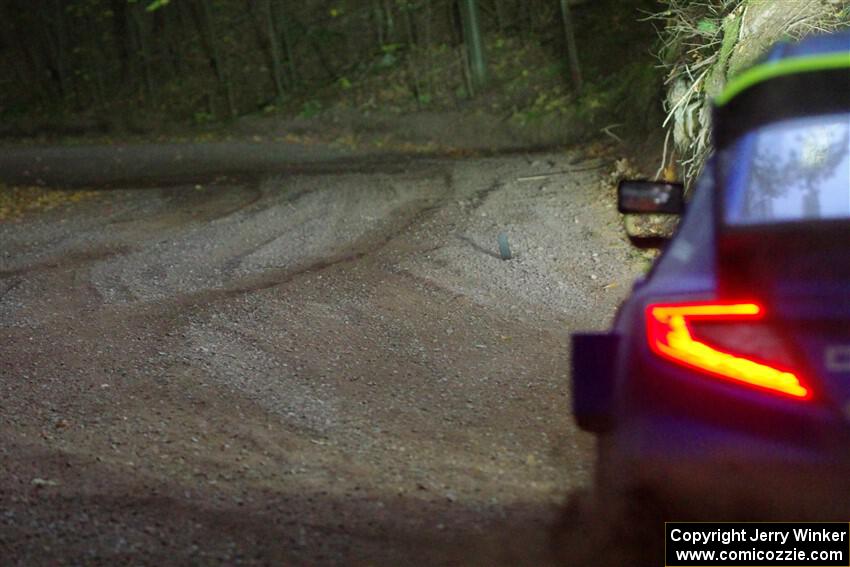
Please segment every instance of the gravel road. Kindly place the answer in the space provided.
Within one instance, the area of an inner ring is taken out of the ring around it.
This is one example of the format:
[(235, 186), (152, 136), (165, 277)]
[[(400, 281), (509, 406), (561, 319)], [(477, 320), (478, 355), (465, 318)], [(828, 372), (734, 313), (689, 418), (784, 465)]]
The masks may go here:
[[(0, 557), (9, 565), (223, 564), (232, 565), (544, 565), (552, 561), (548, 531), (567, 495), (589, 484), (592, 441), (574, 427), (569, 415), (568, 340), (571, 330), (603, 328), (642, 267), (622, 237), (612, 197), (599, 187), (610, 163), (565, 152), (458, 160), (341, 160), (304, 167), (213, 169), (204, 179), (201, 165), (155, 186), (155, 167), (138, 190), (129, 183), (60, 209), (0, 224)], [(499, 260), (497, 234), (507, 232), (516, 258)], [(137, 163), (131, 147), (122, 159)]]

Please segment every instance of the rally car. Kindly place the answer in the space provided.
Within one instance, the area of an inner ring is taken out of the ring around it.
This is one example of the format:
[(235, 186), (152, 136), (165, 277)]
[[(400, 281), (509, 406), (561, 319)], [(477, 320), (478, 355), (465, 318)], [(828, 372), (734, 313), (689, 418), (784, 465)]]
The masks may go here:
[(842, 32), (775, 46), (761, 62), (732, 81), (714, 104), (713, 152), (686, 205), (681, 184), (624, 181), (617, 190), (620, 213), (686, 214), (649, 274), (637, 284), (618, 312), (610, 332), (573, 334), (572, 367), (573, 412), (579, 426), (598, 435), (596, 486), (599, 493), (615, 492), (629, 485), (646, 484), (663, 490), (679, 490), (695, 511), (733, 494), (738, 505), (759, 506), (763, 516), (850, 518), (850, 33)]

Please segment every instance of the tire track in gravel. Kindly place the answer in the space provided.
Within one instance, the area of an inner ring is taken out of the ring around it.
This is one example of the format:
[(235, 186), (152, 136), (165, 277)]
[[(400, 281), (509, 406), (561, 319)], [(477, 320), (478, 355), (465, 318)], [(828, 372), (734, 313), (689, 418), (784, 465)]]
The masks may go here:
[[(439, 211), (451, 198), (454, 190), (451, 170), (430, 166), (422, 168), (416, 167), (412, 176), (409, 169), (399, 171), (403, 182), (438, 180), (439, 191), (406, 205), (388, 215), (392, 224), (366, 233), (337, 251), (281, 269), (267, 269), (228, 281), (222, 288), (204, 289), (163, 299), (162, 306), (174, 304), (194, 307), (219, 300), (285, 285), (301, 277), (319, 273), (339, 265), (352, 265), (383, 249), (400, 236)], [(262, 187), (263, 178), (255, 175), (253, 183), (247, 190), (251, 195), (245, 199), (246, 188), (229, 186), (196, 195), (191, 187), (163, 188), (163, 204), (153, 208), (130, 205), (129, 209), (118, 213), (119, 220), (105, 217), (101, 226), (123, 226), (122, 231), (131, 237), (140, 230), (149, 233), (151, 225), (170, 228), (182, 232), (196, 225), (220, 222), (228, 217), (243, 215), (248, 220), (268, 209), (286, 207), (293, 209), (302, 201), (320, 190), (316, 187), (297, 188), (282, 195)], [(92, 269), (102, 269), (114, 260), (128, 261), (150, 245), (150, 241), (131, 246), (126, 244), (97, 246), (80, 250), (84, 244), (66, 236), (57, 240), (61, 249), (63, 240), (69, 240), (69, 250), (29, 264), (0, 271), (0, 280), (12, 280), (2, 291), (3, 297), (16, 292), (34, 275), (42, 276), (57, 271), (72, 271), (63, 277), (73, 289), (86, 290), (86, 296), (97, 304), (112, 303), (117, 297), (122, 304), (146, 301), (129, 285), (119, 280), (112, 283), (108, 294), (92, 278)], [(273, 233), (265, 239), (229, 259), (222, 267), (227, 272), (234, 271), (245, 258), (286, 235), (285, 231)], [(236, 206), (231, 206), (232, 199), (218, 195), (222, 190), (227, 195), (237, 194), (241, 202)], [(200, 218), (190, 213), (200, 207), (205, 208)], [(57, 297), (49, 301), (53, 305), (68, 304)], [(176, 191), (184, 191), (188, 196), (174, 200)], [(333, 178), (346, 175), (346, 172), (334, 170)]]
[[(286, 285), (304, 276), (320, 273), (331, 268), (357, 263), (368, 257), (381, 252), (398, 238), (436, 213), (450, 198), (450, 194), (442, 197), (435, 203), (422, 206), (410, 218), (383, 234), (367, 234), (342, 251), (299, 266), (277, 271), (271, 270), (257, 276), (244, 277), (235, 284), (221, 289), (205, 290), (182, 296), (176, 300), (178, 304), (195, 308), (203, 304), (212, 303), (220, 299), (224, 299)], [(251, 251), (233, 259), (232, 262), (238, 262)], [(436, 248), (423, 248), (423, 252), (431, 251)], [(268, 242), (276, 240), (280, 236), (273, 236)]]
[(95, 262), (130, 253), (135, 249), (128, 246), (118, 246), (96, 249), (72, 251), (64, 253), (62, 257), (55, 257), (24, 266), (20, 268), (0, 270), (0, 280), (25, 276), (49, 271), (75, 269)]
[[(269, 285), (261, 284), (255, 287), (251, 286), (237, 286), (231, 290), (244, 288), (249, 291), (274, 287), (273, 278), (281, 279), (281, 285), (305, 273), (318, 272), (338, 264), (357, 261), (372, 253), (384, 248), (391, 241), (437, 211), (448, 202), (453, 192), (452, 177), (451, 172), (447, 171), (441, 175), (445, 189), (441, 192), (441, 196), (432, 204), (424, 206), (413, 215), (408, 222), (402, 224), (382, 236), (365, 235), (356, 242), (349, 246), (349, 250), (311, 263), (288, 270), (270, 277)], [(234, 257), (228, 264), (233, 266), (237, 265), (246, 257), (280, 238), (283, 234), (274, 234), (251, 249)], [(316, 189), (298, 191), (285, 197), (284, 202), (287, 206), (294, 207), (300, 200), (316, 191)], [(430, 179), (437, 176), (432, 174), (422, 178)], [(259, 202), (262, 198), (262, 192), (258, 190), (261, 196), (254, 202)], [(252, 216), (258, 214), (261, 209), (256, 209)]]
[[(126, 302), (163, 300), (182, 295), (203, 295), (208, 291), (225, 293), (268, 288), (291, 279), (299, 274), (320, 271), (332, 265), (360, 260), (439, 209), (453, 193), (450, 171), (442, 167), (427, 166), (408, 168), (398, 173), (381, 172), (368, 176), (359, 173), (337, 172), (327, 177), (269, 177), (258, 182), (260, 196), (223, 211), (202, 211), (201, 219), (185, 212), (195, 206), (191, 198), (173, 214), (163, 204), (155, 208), (164, 212), (152, 217), (163, 230), (162, 237), (138, 252), (96, 266), (93, 278), (109, 301)], [(165, 271), (148, 274), (139, 272), (147, 265), (165, 266)], [(122, 287), (122, 281), (135, 291), (129, 295), (112, 292)], [(128, 233), (151, 224), (150, 222), (127, 227)]]

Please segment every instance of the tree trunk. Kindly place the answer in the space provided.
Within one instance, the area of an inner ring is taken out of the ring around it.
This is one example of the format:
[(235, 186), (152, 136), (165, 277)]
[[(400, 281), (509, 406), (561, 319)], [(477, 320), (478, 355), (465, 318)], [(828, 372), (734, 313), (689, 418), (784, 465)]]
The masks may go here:
[(17, 10), (15, 6), (0, 6), (0, 32), (3, 42), (8, 49), (16, 48), (20, 50), (21, 58), (15, 58), (15, 66), (22, 84), (27, 85), (29, 89), (37, 94), (39, 99), (44, 102), (50, 102), (50, 92), (45, 87), (43, 79), (44, 70), (38, 59), (37, 55), (32, 50), (30, 44), (23, 40), (23, 36), (18, 27), (9, 15)]
[(146, 97), (148, 101), (152, 101), (154, 94), (154, 88), (151, 65), (151, 54), (149, 46), (149, 39), (147, 35), (145, 27), (144, 16), (141, 12), (144, 8), (139, 5), (132, 5), (130, 9), (142, 65)]
[(471, 79), (476, 90), (481, 90), (488, 82), (488, 73), (479, 16), (477, 0), (459, 0), (461, 17), (463, 29), (464, 42), (466, 47)]
[(405, 13), (405, 21), (408, 44), (407, 54), (406, 55), (408, 67), (408, 72), (410, 73), (418, 110), (421, 110), (423, 96), (420, 79), (420, 72), (416, 62), (416, 57), (417, 37), (415, 23), (412, 12), (412, 7), (408, 5), (404, 7)]
[(279, 32), (286, 59), (286, 67), (288, 71), (289, 79), (289, 85), (292, 87), (298, 83), (299, 77), (295, 63), (293, 46), (288, 16), (281, 6), (282, 3), (275, 3), (277, 8), (275, 18), (276, 28)]
[(220, 88), (224, 91), (229, 115), (233, 118), (236, 114), (233, 90), (223, 60), (220, 54), (219, 50), (214, 19), (208, 0), (199, 0), (195, 5), (200, 12), (196, 14), (196, 18), (203, 42), (206, 46), (211, 67), (212, 67)]
[(75, 87), (74, 82), (67, 57), (70, 53), (68, 47), (66, 13), (62, 2), (55, 0), (53, 4), (51, 12), (53, 12), (55, 19), (55, 24), (56, 52), (54, 57), (56, 68), (63, 86), (63, 90), (68, 94), (72, 87)]
[(567, 54), (571, 78), (575, 89), (580, 92), (582, 90), (583, 84), (579, 62), (575, 35), (570, 8), (570, 4), (568, 0), (560, 0), (561, 10), (565, 35), (565, 40), (567, 48)]
[(260, 0), (259, 2), (253, 1), (248, 4), (252, 16), (251, 20), (254, 25), (254, 29), (257, 40), (257, 46), (266, 56), (270, 75), (277, 100), (281, 100), (284, 96), (285, 91), (284, 87), (283, 66), (280, 48), (280, 40), (277, 30), (277, 24), (275, 20), (275, 0)]
[(56, 29), (61, 26), (62, 22), (55, 26), (50, 13), (54, 11), (51, 6), (43, 5), (41, 7), (39, 24), (42, 40), (41, 44), (44, 49), (46, 68), (58, 92), (59, 97), (63, 98), (70, 93), (67, 76), (65, 70), (65, 55), (62, 50), (61, 39), (62, 29)]
[(495, 13), (497, 21), (497, 26), (500, 33), (504, 32), (505, 26), (505, 19), (506, 21), (504, 10), (503, 0), (495, 0)]
[(385, 40), (387, 43), (391, 43), (395, 25), (394, 22), (391, 2), (388, 0), (384, 0), (383, 5), (383, 20), (386, 26)]
[(414, 6), (409, 3), (404, 6), (405, 26), (408, 43), (415, 46), (419, 44), (419, 31), (416, 22), (414, 11)]
[(124, 0), (111, 0), (111, 7), (113, 26), (113, 36), (119, 62), (120, 74), (120, 80), (122, 83), (126, 81), (130, 73), (129, 64), (129, 54), (130, 50), (127, 44), (128, 39), (127, 26), (128, 19), (126, 13), (129, 8), (128, 3)]
[(272, 65), (272, 76), (278, 100), (282, 100), (285, 94), (282, 72), (281, 56), (280, 45), (275, 18), (275, 12), (272, 0), (265, 0), (264, 4), (266, 20), (266, 24)]
[(384, 32), (383, 8), (380, 0), (374, 0), (372, 11), (376, 39), (378, 48), (382, 48), (385, 43)]

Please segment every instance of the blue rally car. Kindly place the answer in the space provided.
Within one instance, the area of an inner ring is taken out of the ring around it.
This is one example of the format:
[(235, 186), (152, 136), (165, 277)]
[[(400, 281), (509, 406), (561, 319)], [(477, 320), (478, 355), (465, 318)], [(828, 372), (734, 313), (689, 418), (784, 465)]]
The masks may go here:
[[(694, 188), (683, 221), (649, 274), (635, 285), (609, 332), (573, 335), (573, 411), (579, 426), (597, 435), (597, 494), (613, 493), (644, 485), (677, 499), (693, 513), (724, 514), (720, 501), (731, 502), (751, 515), (850, 519), (850, 33), (843, 32), (775, 46), (765, 59), (733, 81), (715, 102), (714, 154)], [(652, 182), (622, 182), (617, 193), (621, 213), (680, 213), (685, 208), (681, 185)]]

